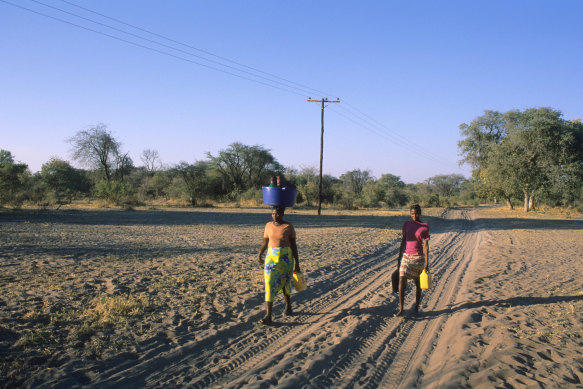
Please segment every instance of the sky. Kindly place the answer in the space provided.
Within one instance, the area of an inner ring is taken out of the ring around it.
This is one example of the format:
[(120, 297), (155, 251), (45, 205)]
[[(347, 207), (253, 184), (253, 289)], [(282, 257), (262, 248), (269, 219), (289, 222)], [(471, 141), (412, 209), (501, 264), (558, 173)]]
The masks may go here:
[(340, 99), (340, 103), (327, 103), (324, 112), (324, 173), (337, 177), (353, 169), (369, 170), (376, 179), (387, 173), (399, 176), (405, 183), (417, 183), (439, 174), (472, 175), (469, 167), (458, 163), (459, 124), (471, 122), (486, 110), (506, 111), (548, 106), (561, 111), (567, 120), (583, 117), (583, 2), (578, 0), (394, 1), (278, 2), (274, 1), (34, 0), (0, 0), (0, 148), (11, 152), (16, 161), (26, 163), (34, 173), (53, 156), (73, 163), (70, 140), (78, 132), (104, 123), (138, 167), (142, 165), (141, 154), (146, 149), (157, 150), (165, 166), (208, 159), (234, 142), (265, 147), (284, 167), (318, 169), (320, 153), (321, 104), (307, 99)]

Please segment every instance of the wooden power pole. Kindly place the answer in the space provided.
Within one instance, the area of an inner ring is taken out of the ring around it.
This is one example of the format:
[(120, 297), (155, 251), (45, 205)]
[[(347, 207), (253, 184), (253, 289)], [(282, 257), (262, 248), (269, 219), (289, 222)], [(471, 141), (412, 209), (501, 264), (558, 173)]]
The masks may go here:
[(320, 100), (314, 100), (310, 98), (307, 102), (317, 102), (321, 103), (321, 126), (320, 149), (320, 160), (319, 181), (319, 185), (318, 208), (318, 215), (321, 215), (322, 190), (322, 178), (323, 156), (323, 150), (324, 128), (324, 115), (325, 103), (339, 103), (340, 101), (339, 99), (335, 100), (328, 100), (327, 98), (323, 98)]

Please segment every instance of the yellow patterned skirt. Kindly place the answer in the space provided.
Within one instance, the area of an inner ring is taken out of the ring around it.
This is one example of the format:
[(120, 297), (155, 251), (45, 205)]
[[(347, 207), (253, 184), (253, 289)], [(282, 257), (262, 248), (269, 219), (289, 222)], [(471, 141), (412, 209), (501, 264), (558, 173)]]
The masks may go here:
[(265, 301), (269, 302), (273, 302), (273, 297), (282, 292), (286, 295), (291, 295), (291, 290), (294, 261), (292, 251), (290, 247), (269, 247), (265, 260), (264, 272), (265, 278)]

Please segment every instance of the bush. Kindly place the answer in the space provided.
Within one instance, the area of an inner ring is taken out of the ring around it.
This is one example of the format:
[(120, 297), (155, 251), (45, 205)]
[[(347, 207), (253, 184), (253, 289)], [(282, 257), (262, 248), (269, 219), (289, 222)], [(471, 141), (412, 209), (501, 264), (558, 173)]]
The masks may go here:
[(132, 189), (129, 184), (117, 181), (109, 181), (102, 180), (95, 185), (94, 192), (94, 197), (107, 201), (116, 205), (120, 205), (124, 203), (135, 203), (136, 201), (133, 195)]
[(432, 194), (422, 202), (422, 206), (425, 207), (440, 207), (441, 205), (441, 203), (440, 198), (438, 194)]

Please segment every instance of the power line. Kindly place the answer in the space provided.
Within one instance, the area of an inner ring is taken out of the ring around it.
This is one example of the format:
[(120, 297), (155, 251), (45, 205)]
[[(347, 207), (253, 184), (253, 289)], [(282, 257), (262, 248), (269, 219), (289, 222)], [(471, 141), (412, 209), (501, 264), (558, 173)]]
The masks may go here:
[(53, 16), (15, 4), (6, 0), (0, 0), (2, 2), (27, 11), (67, 24), (111, 38), (148, 50), (194, 64), (246, 80), (257, 83), (304, 97), (307, 95), (290, 90), (247, 77), (243, 76), (224, 70), (205, 64), (195, 61), (170, 53), (147, 46), (121, 38), (110, 34), (99, 31)]
[[(411, 141), (411, 140), (390, 129), (386, 126), (376, 120), (368, 115), (349, 103), (345, 104), (358, 112), (358, 114), (356, 114), (349, 109), (343, 106), (341, 108), (349, 112), (349, 113), (363, 122), (368, 126), (371, 126), (377, 129), (382, 134), (390, 137), (395, 141), (399, 142), (401, 145), (409, 147), (414, 147), (419, 150), (423, 151), (426, 156), (430, 156), (434, 161), (442, 163), (451, 164), (451, 161), (444, 158), (423, 147), (420, 143)], [(339, 112), (335, 111), (336, 113), (340, 114)]]
[(45, 3), (38, 0), (29, 0), (31, 1), (40, 4), (44, 6), (58, 11), (81, 19), (113, 30), (152, 43), (177, 51), (181, 53), (201, 59), (217, 65), (221, 66), (256, 77), (275, 83), (283, 85), (285, 87), (302, 91), (308, 95), (311, 93), (312, 89), (301, 88), (291, 85), (285, 84), (279, 81), (275, 80), (244, 70), (210, 59), (204, 57), (160, 42), (120, 29), (79, 15)]
[(234, 64), (254, 71), (286, 82), (300, 87), (305, 90), (310, 90), (313, 94), (330, 95), (330, 94), (313, 88), (287, 79), (238, 62), (225, 57), (220, 56), (210, 52), (176, 40), (168, 37), (131, 24), (123, 21), (103, 14), (87, 8), (66, 0), (59, 0), (65, 3), (78, 8), (116, 22), (138, 30), (180, 45), (192, 49), (221, 60), (229, 62)]
[[(340, 116), (344, 117), (347, 120), (382, 138), (386, 139), (401, 146), (410, 148), (415, 146), (418, 150), (420, 145), (409, 142), (404, 141), (393, 137), (385, 132), (381, 132), (377, 129), (373, 128), (366, 124), (361, 123), (346, 115), (332, 108), (329, 108), (334, 112)], [(442, 164), (454, 166), (451, 162), (443, 159), (431, 153), (426, 153), (424, 152), (419, 155), (428, 160)]]

